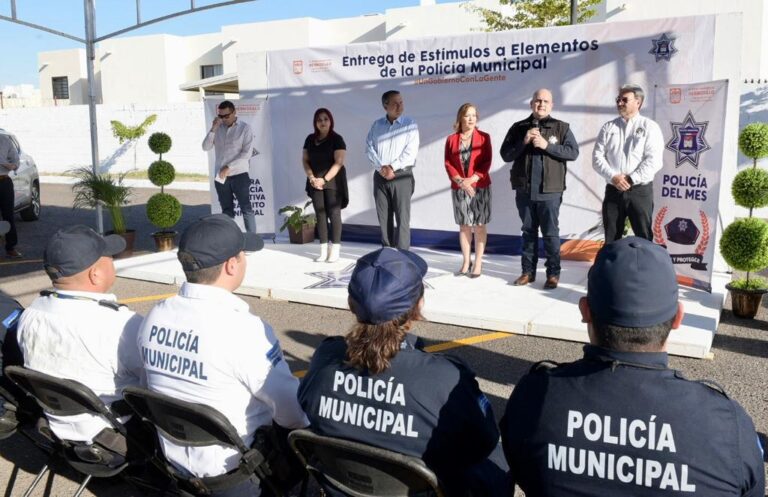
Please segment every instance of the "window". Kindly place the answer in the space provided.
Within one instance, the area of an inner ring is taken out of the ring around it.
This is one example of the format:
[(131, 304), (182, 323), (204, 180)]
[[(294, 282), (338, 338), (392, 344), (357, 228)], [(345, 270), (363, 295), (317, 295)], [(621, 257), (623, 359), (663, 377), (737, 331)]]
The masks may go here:
[(52, 79), (53, 99), (69, 99), (68, 77), (64, 76), (65, 77), (53, 77)]
[(216, 76), (223, 75), (223, 64), (216, 64), (214, 65), (200, 65), (201, 73), (201, 79), (204, 79)]

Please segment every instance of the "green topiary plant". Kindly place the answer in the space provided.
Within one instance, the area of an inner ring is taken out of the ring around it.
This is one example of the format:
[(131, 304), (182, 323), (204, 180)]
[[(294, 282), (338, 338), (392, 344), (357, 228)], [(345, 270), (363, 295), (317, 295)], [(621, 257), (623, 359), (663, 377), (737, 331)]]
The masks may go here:
[(737, 204), (749, 209), (749, 217), (734, 221), (724, 231), (719, 244), (721, 254), (727, 263), (735, 269), (746, 272), (746, 277), (729, 283), (729, 288), (756, 291), (768, 290), (766, 283), (762, 278), (750, 278), (750, 273), (768, 268), (768, 222), (753, 217), (753, 209), (768, 205), (768, 172), (757, 167), (757, 159), (768, 156), (768, 125), (764, 123), (754, 123), (745, 127), (741, 132), (739, 138), (739, 146), (743, 154), (753, 159), (753, 166), (738, 173), (734, 179), (732, 186), (732, 194)]
[(161, 192), (163, 192), (163, 187), (171, 183), (175, 178), (175, 168), (171, 163), (161, 160), (157, 160), (151, 164), (148, 170), (148, 177), (153, 184), (161, 187)]
[(755, 165), (758, 159), (768, 156), (768, 123), (753, 123), (746, 126), (740, 133), (738, 142), (740, 149), (745, 156), (752, 158)]
[(733, 182), (731, 191), (737, 205), (750, 209), (750, 215), (753, 208), (765, 207), (768, 203), (768, 171), (754, 167), (743, 170), (736, 175)]
[(172, 195), (164, 193), (157, 193), (150, 198), (147, 203), (147, 214), (149, 219), (152, 224), (163, 230), (171, 228), (180, 220), (182, 213), (182, 206), (178, 199)]
[(147, 216), (150, 222), (162, 231), (153, 234), (158, 250), (170, 250), (172, 246), (172, 240), (176, 233), (170, 229), (180, 220), (182, 213), (182, 205), (174, 196), (164, 192), (164, 187), (170, 184), (175, 178), (175, 168), (171, 163), (162, 159), (162, 155), (170, 150), (172, 143), (171, 138), (166, 133), (158, 132), (152, 134), (147, 141), (151, 150), (161, 156), (158, 160), (153, 162), (148, 169), (148, 177), (153, 184), (160, 187), (161, 191), (150, 198), (146, 205)]
[(154, 153), (159, 154), (162, 160), (162, 154), (167, 153), (170, 149), (172, 145), (172, 140), (168, 134), (161, 132), (156, 132), (151, 135), (148, 140), (149, 147)]

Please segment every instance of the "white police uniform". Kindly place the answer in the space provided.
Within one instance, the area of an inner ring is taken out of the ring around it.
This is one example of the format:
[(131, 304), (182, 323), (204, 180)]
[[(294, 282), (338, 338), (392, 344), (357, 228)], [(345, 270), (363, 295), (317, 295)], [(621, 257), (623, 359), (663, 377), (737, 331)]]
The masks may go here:
[[(77, 381), (89, 387), (107, 405), (121, 398), (121, 390), (127, 386), (141, 384), (142, 366), (135, 343), (138, 330), (141, 323), (141, 316), (125, 307), (117, 304), (115, 295), (78, 291), (57, 290), (46, 296), (40, 296), (23, 312), (18, 328), (18, 341), (23, 354), (25, 367), (51, 375)], [(51, 429), (59, 438), (77, 441), (90, 442), (100, 431), (109, 426), (108, 422), (100, 417), (84, 414), (72, 416), (47, 415)]]
[[(209, 405), (227, 417), (248, 446), (252, 443), (255, 430), (274, 421), (285, 428), (300, 428), (309, 424), (296, 399), (298, 380), (292, 375), (271, 327), (258, 317), (250, 313), (248, 304), (224, 288), (188, 283), (183, 284), (178, 295), (156, 305), (145, 318), (137, 341), (146, 372), (148, 387), (152, 390), (186, 401)], [(240, 461), (235, 450), (224, 446), (182, 447), (161, 438), (161, 444), (168, 460), (180, 468), (200, 477), (221, 475), (237, 467)]]

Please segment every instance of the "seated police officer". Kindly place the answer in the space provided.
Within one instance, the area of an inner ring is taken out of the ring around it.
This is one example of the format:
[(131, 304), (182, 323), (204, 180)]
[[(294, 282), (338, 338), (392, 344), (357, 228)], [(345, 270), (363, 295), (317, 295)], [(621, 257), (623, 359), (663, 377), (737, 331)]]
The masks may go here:
[[(76, 225), (58, 230), (48, 242), (44, 252), (44, 267), (53, 284), (53, 289), (44, 291), (23, 313), (18, 328), (18, 341), (23, 354), (25, 367), (58, 377), (75, 380), (87, 386), (107, 405), (121, 399), (121, 390), (126, 386), (140, 384), (142, 366), (135, 344), (141, 317), (116, 301), (116, 296), (107, 293), (116, 280), (112, 256), (125, 248), (125, 241), (117, 235), (101, 236), (86, 226)], [(86, 414), (71, 416), (47, 415), (51, 430), (61, 439), (90, 442), (109, 424), (103, 418)]]
[(665, 249), (646, 240), (632, 236), (604, 246), (589, 273), (587, 295), (578, 302), (584, 320), (588, 325), (590, 344), (584, 347), (584, 359), (555, 367), (539, 364), (516, 385), (501, 423), (502, 439), (512, 478), (527, 495), (543, 496), (672, 495), (763, 496), (765, 484), (761, 448), (751, 419), (737, 402), (731, 400), (718, 386), (689, 380), (667, 366), (666, 343), (670, 330), (678, 328), (683, 317), (674, 268)]
[[(254, 233), (243, 233), (234, 221), (226, 215), (218, 214), (203, 218), (188, 227), (180, 238), (178, 256), (187, 279), (177, 295), (156, 305), (144, 319), (138, 340), (150, 389), (181, 400), (211, 406), (226, 416), (248, 447), (252, 444), (257, 428), (274, 423), (285, 428), (300, 428), (309, 424), (296, 399), (298, 383), (285, 361), (278, 341), (269, 325), (249, 312), (249, 304), (231, 293), (240, 286), (246, 273), (247, 261), (244, 251), (255, 251), (263, 248), (263, 241)], [(161, 445), (168, 460), (179, 470), (201, 478), (219, 476), (237, 468), (240, 461), (235, 449), (222, 446), (181, 447), (160, 436)], [(216, 491), (212, 495), (241, 496), (260, 496), (260, 482), (255, 475), (250, 479)]]
[[(475, 495), (495, 495), (498, 489), (500, 469), (486, 459), (498, 445), (498, 433), (490, 403), (480, 390), (473, 371), (457, 358), (420, 351), (417, 338), (408, 333), (415, 321), (421, 320), (424, 287), (422, 279), (427, 270), (427, 263), (413, 252), (393, 248), (383, 248), (359, 258), (351, 277), (348, 303), (358, 322), (345, 337), (326, 338), (313, 355), (308, 371), (299, 388), (299, 401), (310, 419), (311, 429), (318, 434), (351, 440), (422, 458), (428, 467), (433, 470), (451, 495), (465, 495), (468, 486), (473, 488)], [(485, 479), (483, 488), (478, 488), (480, 479)]]

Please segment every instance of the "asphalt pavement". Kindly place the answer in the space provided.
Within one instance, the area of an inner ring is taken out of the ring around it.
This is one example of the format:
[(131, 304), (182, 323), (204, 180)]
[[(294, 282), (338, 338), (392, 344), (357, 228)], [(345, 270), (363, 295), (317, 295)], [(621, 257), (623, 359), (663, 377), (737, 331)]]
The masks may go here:
[[(672, 357), (669, 366), (683, 371), (688, 378), (712, 380), (722, 386), (730, 396), (740, 402), (752, 417), (763, 440), (768, 432), (768, 320), (768, 303), (764, 300), (756, 320), (744, 320), (734, 317), (727, 301), (713, 345), (714, 359), (708, 360)], [(432, 346), (470, 337), (480, 337), (471, 345), (461, 346), (449, 345), (449, 352), (462, 358), (476, 370), (481, 387), (491, 401), (497, 418), (501, 416), (506, 401), (516, 382), (535, 363), (544, 359), (565, 362), (580, 358), (582, 344), (527, 336), (510, 335), (500, 339), (484, 339), (490, 331), (423, 322), (413, 330)], [(25, 256), (21, 261), (0, 259), (0, 290), (27, 305), (50, 283), (42, 270), (42, 249), (46, 240), (58, 228), (69, 224), (80, 223), (95, 226), (94, 211), (72, 208), (72, 195), (69, 185), (42, 184), (43, 211), (39, 222), (18, 222), (19, 249)], [(316, 346), (326, 336), (344, 334), (354, 320), (348, 311), (273, 300), (244, 297), (254, 313), (261, 316), (273, 326), (293, 371), (305, 370)], [(4, 497), (22, 495), (45, 458), (26, 440), (17, 436), (0, 443), (0, 489), (5, 489)], [(177, 289), (173, 286), (119, 278), (113, 291), (139, 313), (145, 314), (156, 301), (153, 296), (174, 293)], [(137, 189), (131, 203), (126, 209), (127, 226), (137, 231), (136, 246), (138, 254), (154, 251), (154, 243), (150, 236), (154, 230), (144, 214), (146, 200), (157, 190)], [(168, 190), (178, 197), (184, 207), (183, 217), (178, 226), (179, 230), (209, 212), (209, 192)], [(47, 479), (32, 495), (39, 496), (73, 495), (80, 477), (63, 468), (55, 477)], [(123, 483), (93, 480), (85, 494), (103, 497), (127, 497), (144, 493)]]

